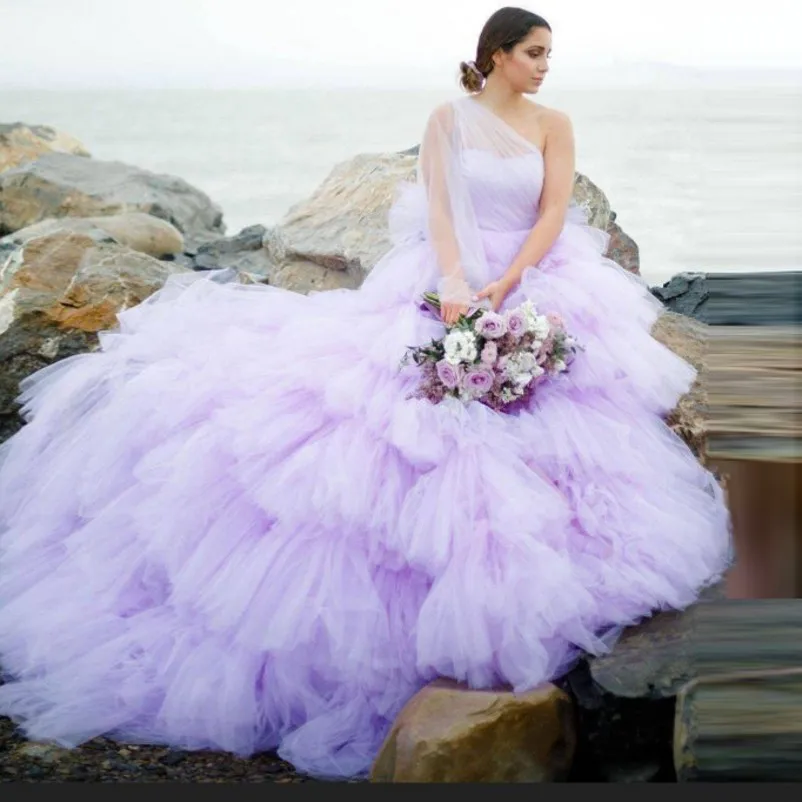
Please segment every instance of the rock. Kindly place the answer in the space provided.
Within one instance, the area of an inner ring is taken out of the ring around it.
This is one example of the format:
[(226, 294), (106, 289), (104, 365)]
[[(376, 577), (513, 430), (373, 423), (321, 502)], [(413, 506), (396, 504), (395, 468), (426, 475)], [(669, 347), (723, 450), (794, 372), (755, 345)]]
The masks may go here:
[(681, 273), (674, 276), (660, 287), (654, 287), (650, 290), (657, 298), (663, 302), (667, 309), (679, 314), (698, 318), (709, 293), (705, 274), (699, 273)]
[(788, 669), (762, 669), (758, 671), (699, 677), (684, 687), (677, 700), (674, 746), (674, 756), (677, 778), (681, 781), (710, 781), (727, 782), (750, 781), (802, 782), (802, 667)]
[(29, 126), (20, 122), (9, 124), (0, 124), (0, 172), (16, 167), (26, 162), (35, 160), (47, 153), (65, 153), (85, 157), (91, 156), (83, 145), (76, 139), (68, 134), (56, 130), (48, 126), (37, 125)]
[[(401, 153), (381, 154), (363, 154), (336, 166), (316, 191), (307, 199), (293, 206), (265, 241), (269, 259), (275, 266), (277, 275), (288, 265), (292, 265), (291, 279), (285, 275), (284, 280), (296, 287), (329, 288), (358, 286), (366, 275), (391, 246), (388, 230), (388, 213), (400, 181), (414, 180), (417, 167), (417, 147)], [(585, 176), (577, 174), (574, 195), (576, 202), (588, 211), (590, 224), (610, 232), (611, 238), (608, 254), (626, 269), (637, 274), (639, 261), (637, 246), (617, 225), (608, 200), (602, 191)], [(333, 274), (328, 277), (312, 266), (323, 268)]]
[(283, 241), (283, 251), (277, 261), (310, 262), (330, 270), (357, 275), (361, 279), (390, 248), (387, 218), (399, 181), (414, 179), (417, 162), (417, 156), (394, 154), (363, 154), (336, 166), (311, 197), (292, 207), (277, 227)]
[[(276, 267), (263, 244), (268, 229), (260, 225), (254, 225), (243, 229), (237, 236), (220, 238), (200, 245), (192, 256), (193, 267), (197, 270), (209, 270), (225, 268), (231, 268), (257, 276), (269, 277)], [(191, 255), (185, 252), (185, 256)]]
[(615, 213), (611, 212), (612, 218), (606, 229), (611, 238), (607, 250), (607, 256), (629, 272), (639, 275), (639, 249), (635, 241), (621, 229), (615, 221)]
[(591, 226), (606, 231), (615, 218), (609, 201), (601, 189), (588, 178), (580, 173), (576, 173), (575, 177), (573, 198), (577, 205), (585, 209), (588, 214), (588, 222)]
[(705, 386), (702, 380), (706, 366), (705, 360), (709, 341), (709, 329), (704, 325), (690, 318), (668, 311), (659, 317), (652, 329), (652, 335), (663, 344), (695, 367), (699, 374), (691, 389), (679, 400), (675, 408), (667, 418), (667, 423), (686, 443), (702, 462), (706, 462), (708, 447), (708, 425)]
[(167, 221), (180, 231), (188, 242), (205, 242), (225, 234), (221, 210), (203, 193), (180, 178), (154, 173), (118, 162), (98, 161), (68, 154), (51, 153), (0, 174), (0, 235), (8, 234), (48, 218), (109, 216), (129, 212), (142, 212)]
[(372, 768), (371, 782), (546, 782), (565, 779), (570, 769), (575, 745), (573, 710), (568, 696), (552, 684), (520, 695), (505, 691), (474, 691), (447, 680), (437, 680), (424, 688), (409, 701), (397, 718)]
[(169, 261), (172, 261), (181, 266), (190, 270), (196, 269), (196, 266), (193, 257), (185, 253), (177, 253), (179, 254), (165, 255), (163, 258)]
[(798, 326), (802, 321), (802, 305), (800, 289), (802, 282), (799, 271), (763, 271), (747, 273), (680, 273), (659, 287), (653, 287), (651, 291), (670, 309), (681, 314), (691, 316), (709, 325), (724, 326)]
[(614, 783), (639, 783), (656, 781), (659, 777), (662, 768), (658, 762), (654, 761), (648, 761), (643, 763), (626, 763), (616, 766), (610, 767), (607, 773), (607, 781)]
[(186, 760), (189, 755), (189, 752), (177, 750), (175, 751), (171, 751), (160, 760), (165, 766), (175, 766)]
[(86, 234), (66, 230), (28, 240), (25, 244), (0, 256), (0, 411), (0, 443), (21, 426), (16, 400), (21, 380), (40, 368), (71, 355), (93, 350), (97, 347), (97, 332), (114, 327), (119, 310), (138, 304), (162, 286), (169, 274), (185, 270), (169, 262), (161, 261), (111, 242), (100, 242)]
[(64, 760), (70, 758), (70, 751), (55, 744), (35, 742), (25, 742), (16, 748), (17, 758), (28, 759), (32, 758), (47, 764)]
[(234, 237), (215, 240), (198, 247), (192, 255), (188, 250), (173, 259), (196, 270), (210, 270), (229, 268), (236, 270), (241, 281), (248, 283), (263, 283), (304, 294), (315, 291), (345, 288), (354, 289), (360, 285), (364, 277), (360, 271), (332, 270), (308, 260), (288, 256), (286, 245), (278, 229), (266, 229), (259, 225), (246, 228)]
[(673, 756), (671, 749), (676, 695), (696, 673), (696, 642), (701, 611), (710, 607), (723, 597), (723, 582), (704, 590), (699, 603), (681, 612), (661, 612), (625, 630), (608, 655), (583, 660), (558, 683), (574, 698), (577, 714), (578, 743), (571, 779), (575, 781), (624, 782), (670, 781), (674, 779)]
[(674, 779), (673, 758), (671, 749), (674, 715), (674, 699), (631, 699), (616, 696), (604, 690), (593, 680), (586, 660), (581, 660), (575, 668), (557, 682), (575, 701), (577, 738), (577, 746), (569, 782), (621, 782), (670, 781)]
[(87, 235), (97, 242), (114, 242), (158, 259), (168, 255), (181, 253), (183, 249), (183, 237), (175, 227), (166, 221), (141, 212), (129, 212), (117, 215), (82, 218), (78, 217), (50, 218), (15, 232), (0, 240), (0, 259), (4, 250), (12, 249), (33, 239), (61, 232), (72, 232)]
[(313, 291), (331, 290), (344, 288), (349, 289), (356, 289), (361, 283), (362, 277), (348, 272), (333, 271), (312, 262), (300, 259), (291, 261), (276, 268), (268, 280), (271, 285), (306, 294)]
[[(586, 779), (606, 779), (629, 766), (645, 766), (656, 761), (665, 777), (666, 748), (683, 721), (685, 729), (679, 736), (682, 752), (695, 748), (686, 746), (697, 737), (688, 721), (693, 717), (693, 702), (680, 701), (685, 688), (701, 687), (711, 677), (750, 673), (757, 676), (778, 670), (798, 669), (802, 664), (802, 642), (797, 635), (802, 625), (802, 599), (726, 600), (723, 582), (704, 590), (699, 603), (682, 612), (662, 612), (626, 630), (608, 655), (582, 662), (562, 683), (576, 701), (579, 736), (576, 764)], [(675, 698), (677, 712), (682, 705), (690, 705), (689, 712), (675, 714)], [(681, 761), (677, 758), (676, 769), (681, 771)], [(671, 754), (672, 767), (677, 755)]]
[(223, 257), (230, 254), (236, 255), (242, 252), (261, 250), (267, 230), (263, 225), (253, 225), (243, 229), (235, 236), (221, 238), (202, 245), (197, 249), (195, 253), (208, 253)]
[(605, 691), (624, 698), (659, 699), (674, 697), (694, 675), (694, 640), (701, 608), (724, 597), (723, 582), (703, 590), (698, 603), (683, 611), (668, 611), (660, 612), (638, 624), (627, 628), (609, 653), (589, 661), (592, 679)]

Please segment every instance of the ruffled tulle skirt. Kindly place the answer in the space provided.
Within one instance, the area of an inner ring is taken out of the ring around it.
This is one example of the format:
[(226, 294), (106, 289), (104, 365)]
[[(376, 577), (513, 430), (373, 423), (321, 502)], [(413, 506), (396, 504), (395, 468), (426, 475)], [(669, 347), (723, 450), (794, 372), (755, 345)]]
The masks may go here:
[[(728, 516), (717, 483), (661, 420), (695, 379), (693, 369), (648, 334), (660, 308), (641, 282), (602, 257), (606, 237), (572, 220), (539, 268), (528, 270), (508, 305), (530, 298), (545, 311), (559, 312), (584, 347), (568, 373), (541, 389), (530, 409), (511, 416), (481, 406), (412, 400), (415, 372), (398, 368), (406, 346), (425, 342), (443, 330), (418, 307), (418, 295), (436, 284), (437, 267), (427, 242), (413, 239), (397, 244), (356, 291), (343, 290), (304, 296), (269, 287), (226, 282), (224, 273), (175, 275), (158, 294), (120, 315), (119, 329), (101, 334), (101, 351), (57, 362), (26, 380), (22, 396), (27, 425), (0, 450), (0, 661), (9, 681), (0, 690), (0, 712), (21, 723), (28, 736), (72, 745), (104, 733), (121, 739), (227, 750), (243, 755), (275, 747), (300, 769), (323, 777), (364, 774), (399, 708), (425, 683), (440, 674), (480, 687), (504, 684), (525, 690), (556, 676), (581, 651), (604, 651), (605, 635), (660, 608), (686, 606), (728, 566)], [(488, 260), (501, 272), (529, 232), (484, 232)]]

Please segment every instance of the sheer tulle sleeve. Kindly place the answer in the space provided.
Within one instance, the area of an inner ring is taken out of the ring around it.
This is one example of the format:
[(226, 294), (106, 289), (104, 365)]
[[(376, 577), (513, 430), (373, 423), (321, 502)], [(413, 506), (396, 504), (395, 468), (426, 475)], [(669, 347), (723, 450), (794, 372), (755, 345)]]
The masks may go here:
[(471, 201), (459, 161), (459, 136), (453, 106), (445, 105), (436, 109), (429, 118), (421, 144), (418, 168), (418, 180), (425, 188), (427, 199), (427, 234), (436, 254), (441, 273), (438, 290), (443, 301), (469, 305), (477, 287), (472, 285), (486, 273), (480, 264), (484, 257)]

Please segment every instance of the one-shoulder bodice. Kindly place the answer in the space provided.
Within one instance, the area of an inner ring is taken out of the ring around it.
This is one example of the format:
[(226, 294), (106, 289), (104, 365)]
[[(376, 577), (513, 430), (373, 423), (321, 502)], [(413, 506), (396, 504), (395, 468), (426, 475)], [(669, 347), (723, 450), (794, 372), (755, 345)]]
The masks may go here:
[(536, 221), (538, 205), (543, 185), (544, 167), (542, 155), (537, 150), (517, 156), (501, 157), (491, 151), (470, 148), (461, 153), (461, 167), (471, 199), (478, 227), (485, 230), (502, 231), (519, 231), (531, 228)]

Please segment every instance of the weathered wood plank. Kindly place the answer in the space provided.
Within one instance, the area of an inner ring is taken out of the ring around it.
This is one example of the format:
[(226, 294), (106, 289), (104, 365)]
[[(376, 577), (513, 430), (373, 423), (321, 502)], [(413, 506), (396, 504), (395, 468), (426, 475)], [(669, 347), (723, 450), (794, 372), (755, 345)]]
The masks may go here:
[(683, 781), (802, 781), (802, 667), (701, 677), (688, 684), (678, 696), (675, 718), (674, 757), (677, 780)]

